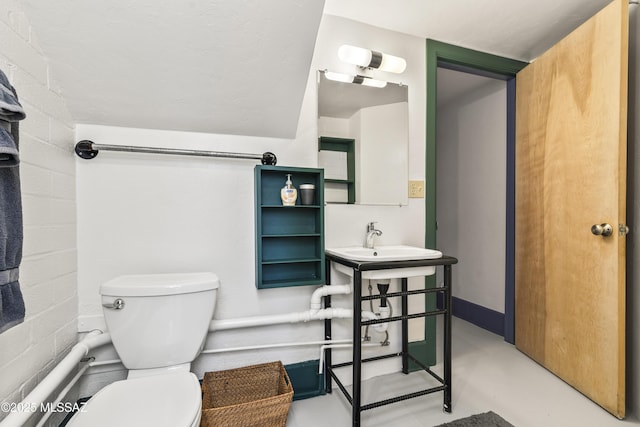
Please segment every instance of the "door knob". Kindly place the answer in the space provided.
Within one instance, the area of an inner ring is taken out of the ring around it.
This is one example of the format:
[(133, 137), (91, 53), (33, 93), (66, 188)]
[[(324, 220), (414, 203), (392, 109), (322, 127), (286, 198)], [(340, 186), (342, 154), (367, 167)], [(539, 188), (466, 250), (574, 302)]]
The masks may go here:
[(600, 235), (604, 237), (606, 237), (612, 235), (613, 231), (613, 227), (609, 224), (605, 223), (601, 224), (596, 224), (591, 227), (591, 230), (592, 234), (596, 235)]

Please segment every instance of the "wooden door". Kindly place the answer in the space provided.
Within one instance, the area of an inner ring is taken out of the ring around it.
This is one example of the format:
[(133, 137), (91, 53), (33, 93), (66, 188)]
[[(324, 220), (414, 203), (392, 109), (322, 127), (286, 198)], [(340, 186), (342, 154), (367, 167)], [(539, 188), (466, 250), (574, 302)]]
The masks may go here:
[[(626, 196), (626, 140), (628, 21), (628, 0), (616, 0), (520, 72), (516, 80), (516, 287), (515, 341), (516, 347), (620, 419), (625, 415), (625, 235), (619, 232), (619, 224), (625, 224)], [(592, 225), (610, 223), (614, 233), (607, 237), (592, 234)]]

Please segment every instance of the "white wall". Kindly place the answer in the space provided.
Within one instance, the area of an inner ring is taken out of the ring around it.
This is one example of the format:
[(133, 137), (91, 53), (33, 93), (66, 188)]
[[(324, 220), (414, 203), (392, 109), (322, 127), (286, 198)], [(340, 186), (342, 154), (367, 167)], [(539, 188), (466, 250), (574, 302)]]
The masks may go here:
[[(21, 177), (25, 237), (20, 279), (26, 307), (26, 318), (24, 322), (0, 335), (0, 401), (19, 402), (46, 375), (77, 339), (76, 222), (75, 169), (71, 153), (74, 141), (73, 124), (61, 95), (50, 78), (48, 64), (39, 47), (28, 21), (16, 1), (2, 0), (0, 6), (0, 66), (16, 89), (28, 116), (20, 125)], [(0, 412), (0, 421), (7, 414)]]
[[(221, 279), (216, 319), (306, 310), (313, 287), (256, 290), (254, 282), (254, 200), (253, 173), (255, 161), (214, 159), (103, 152), (91, 161), (77, 159), (79, 279), (79, 329), (84, 331), (103, 326), (98, 294), (100, 284), (115, 276), (131, 273), (182, 271), (214, 271)], [(220, 135), (83, 125), (77, 125), (76, 139), (89, 139), (99, 143), (188, 148), (223, 151), (255, 152), (272, 151), (278, 156), (278, 165), (317, 166), (317, 103), (316, 70), (328, 68), (338, 71), (344, 66), (337, 60), (337, 48), (344, 43), (380, 49), (407, 58), (408, 69), (401, 77), (382, 74), (379, 78), (400, 80), (409, 85), (410, 143), (410, 177), (424, 180), (424, 47), (424, 40), (329, 16), (323, 16), (295, 140)], [(402, 243), (422, 245), (424, 241), (424, 199), (411, 199), (409, 206), (396, 207), (330, 205), (326, 207), (326, 247), (362, 244), (366, 222), (376, 221), (384, 233), (378, 244)], [(323, 335), (321, 321), (313, 324), (275, 326), (211, 334), (207, 346), (219, 348), (263, 343), (321, 339)], [(285, 364), (319, 358), (318, 347), (201, 356), (194, 366), (195, 373), (281, 359)], [(119, 371), (89, 377), (84, 386), (85, 394), (92, 392), (104, 382), (122, 375)], [(336, 321), (336, 334), (350, 335), (350, 321)], [(414, 339), (422, 339), (422, 324), (414, 322)], [(379, 375), (396, 368), (396, 364), (364, 374)], [(335, 305), (350, 306), (350, 299), (335, 297)], [(399, 332), (390, 337), (399, 348)], [(95, 371), (119, 370), (118, 366)]]
[[(393, 104), (364, 108), (360, 112), (360, 127), (359, 144), (356, 144), (359, 160), (359, 171), (357, 183), (359, 197), (367, 203), (375, 203), (386, 204), (391, 200), (398, 204), (405, 204), (407, 199), (408, 185), (407, 155), (402, 148), (408, 139), (408, 130), (407, 103), (402, 102)], [(397, 144), (401, 149), (388, 149)]]
[(441, 250), (459, 259), (455, 272), (454, 296), (504, 314), (505, 290), (506, 171), (506, 82), (479, 77), (487, 81), (483, 86), (438, 107), (437, 128), (437, 219), (438, 223), (437, 240)]

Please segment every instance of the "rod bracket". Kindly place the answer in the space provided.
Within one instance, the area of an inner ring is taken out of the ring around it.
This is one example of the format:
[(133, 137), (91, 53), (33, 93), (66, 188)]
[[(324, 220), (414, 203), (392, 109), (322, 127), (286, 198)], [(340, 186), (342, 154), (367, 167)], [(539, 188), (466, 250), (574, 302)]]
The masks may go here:
[(261, 163), (264, 165), (276, 165), (277, 161), (277, 158), (275, 154), (271, 152), (264, 152), (262, 156)]
[(94, 149), (93, 148), (93, 142), (89, 140), (83, 140), (78, 142), (75, 146), (75, 153), (80, 157), (84, 159), (93, 159), (98, 155), (99, 151)]

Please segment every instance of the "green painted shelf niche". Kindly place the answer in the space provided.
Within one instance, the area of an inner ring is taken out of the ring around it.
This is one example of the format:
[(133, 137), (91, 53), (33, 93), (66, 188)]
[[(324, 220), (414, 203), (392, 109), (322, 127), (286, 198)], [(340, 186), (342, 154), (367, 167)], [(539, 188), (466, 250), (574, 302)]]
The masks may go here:
[[(310, 285), (323, 285), (325, 281), (324, 238), (324, 169), (273, 166), (257, 165), (255, 171), (256, 288), (260, 289)], [(291, 174), (293, 185), (298, 191), (298, 197), (295, 206), (283, 206), (280, 196), (280, 191), (286, 182), (287, 174)], [(315, 184), (314, 204), (310, 205), (301, 205), (300, 184)]]
[[(351, 204), (355, 204), (356, 194), (355, 169), (355, 139), (347, 138), (343, 138), (324, 136), (319, 137), (318, 148), (319, 151), (327, 151), (344, 152), (346, 155), (346, 163), (344, 166), (346, 170), (347, 178), (345, 179), (325, 179), (324, 182), (328, 184), (333, 184), (346, 189), (347, 193), (347, 199), (346, 203)], [(330, 202), (334, 202), (332, 199)]]

